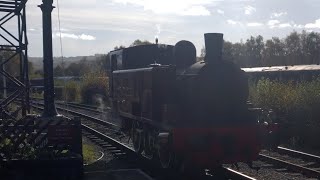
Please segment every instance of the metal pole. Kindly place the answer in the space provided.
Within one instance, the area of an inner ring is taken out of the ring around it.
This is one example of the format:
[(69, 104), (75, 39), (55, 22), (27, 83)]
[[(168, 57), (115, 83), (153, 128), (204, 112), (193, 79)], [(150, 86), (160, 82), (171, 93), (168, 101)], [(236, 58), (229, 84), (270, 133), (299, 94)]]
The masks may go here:
[[(3, 99), (7, 98), (6, 82), (6, 77), (3, 75), (2, 74), (3, 82), (3, 98), (2, 96)], [(2, 64), (3, 60), (4, 60), (2, 55), (0, 55), (0, 61)], [(5, 71), (5, 64), (3, 64), (1, 68), (2, 68), (2, 71)]]
[[(3, 91), (4, 95), (3, 93), (3, 98), (7, 98), (7, 87), (6, 82), (6, 78), (3, 74)], [(2, 67), (2, 71), (5, 71), (5, 63)]]
[(38, 6), (42, 9), (43, 21), (43, 49), (44, 77), (44, 111), (42, 115), (44, 117), (53, 117), (57, 115), (58, 114), (55, 106), (54, 99), (54, 91), (53, 70), (53, 60), (52, 39), (52, 23), (51, 14), (54, 7), (52, 4), (53, 4), (53, 0), (42, 0), (42, 4)]
[(24, 55), (25, 63), (25, 68), (24, 66), (25, 72), (25, 79), (24, 77), (25, 82), (24, 83), (26, 88), (25, 89), (25, 97), (26, 103), (25, 101), (27, 113), (31, 114), (30, 113), (30, 87), (29, 76), (29, 72), (28, 49), (28, 39), (27, 35), (26, 18), (26, 9), (24, 6), (22, 16), (22, 24), (24, 39), (25, 47), (24, 51), (25, 51)]

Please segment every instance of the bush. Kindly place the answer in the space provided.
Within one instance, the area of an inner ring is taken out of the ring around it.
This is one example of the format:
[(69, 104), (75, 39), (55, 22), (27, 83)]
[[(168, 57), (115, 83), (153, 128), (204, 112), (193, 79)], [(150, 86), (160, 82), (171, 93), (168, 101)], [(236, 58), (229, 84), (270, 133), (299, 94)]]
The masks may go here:
[(80, 90), (79, 83), (74, 81), (70, 81), (68, 82), (67, 82), (63, 90), (63, 100), (70, 101), (74, 102), (79, 101), (80, 97)]
[(255, 84), (250, 84), (250, 95), (248, 99), (258, 107), (273, 109), (280, 117), (284, 117), (280, 122), (285, 128), (283, 129), (288, 140), (292, 145), (305, 146), (320, 148), (320, 145), (313, 140), (311, 142), (309, 137), (314, 137), (315, 133), (320, 131), (320, 78), (317, 78), (309, 82), (305, 81), (299, 82), (286, 82), (272, 81), (268, 79), (261, 79)]
[(63, 91), (64, 91), (64, 87), (60, 86), (61, 87), (54, 87), (55, 99), (56, 100), (64, 100), (64, 96)]
[(101, 102), (107, 102), (108, 98), (108, 78), (106, 74), (104, 73), (91, 73), (84, 75), (84, 76), (82, 80), (81, 93), (81, 99), (83, 103), (88, 104), (98, 104)]

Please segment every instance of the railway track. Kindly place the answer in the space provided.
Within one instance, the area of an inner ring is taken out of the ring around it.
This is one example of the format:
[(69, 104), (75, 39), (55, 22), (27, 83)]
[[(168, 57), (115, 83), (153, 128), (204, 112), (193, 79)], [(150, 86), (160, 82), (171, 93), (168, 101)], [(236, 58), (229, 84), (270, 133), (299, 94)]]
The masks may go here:
[[(111, 153), (114, 157), (132, 160), (136, 163), (137, 161), (149, 164), (145, 167), (149, 167), (146, 171), (152, 167), (151, 169), (157, 169), (158, 167), (152, 163), (150, 164), (151, 160), (146, 157), (136, 154), (132, 147), (110, 136), (112, 133), (115, 137), (115, 130), (120, 128), (116, 125), (88, 115), (83, 113), (72, 110), (67, 109), (67, 110), (61, 107), (57, 107), (58, 110), (62, 110), (74, 116), (80, 117), (86, 120), (85, 123), (82, 123), (83, 135), (85, 136), (95, 143), (100, 146), (107, 151)], [(253, 178), (229, 168), (222, 168), (224, 169), (218, 173), (223, 173), (223, 177), (230, 179), (253, 180)], [(79, 105), (75, 104), (71, 106), (74, 108), (78, 107), (79, 109), (86, 110), (88, 107), (91, 108), (90, 112), (97, 107), (91, 106), (92, 107)], [(42, 106), (44, 104), (37, 102), (33, 102), (32, 107), (39, 110), (43, 110)], [(216, 175), (215, 173), (205, 175), (204, 179), (215, 179)], [(101, 131), (100, 129), (111, 130), (113, 131), (109, 135), (106, 133)], [(122, 135), (120, 133), (116, 135)]]
[[(319, 164), (320, 165), (320, 156), (315, 155), (308, 153), (303, 152), (295, 150), (294, 150), (287, 148), (279, 146), (277, 149), (277, 152), (281, 153), (288, 154), (295, 157), (299, 157), (306, 160), (310, 160), (315, 162)], [(319, 168), (320, 171), (320, 166)]]
[(110, 108), (108, 107), (101, 107), (89, 105), (76, 103), (72, 102), (56, 102), (57, 105), (64, 106), (67, 108), (69, 107), (73, 108), (80, 109), (95, 113), (109, 112), (110, 110)]
[[(313, 167), (320, 167), (320, 157), (310, 154), (282, 147), (278, 147), (277, 152), (290, 155), (290, 156), (299, 158), (311, 161), (315, 161), (314, 163), (304, 164), (298, 164), (270, 155), (264, 154), (260, 154), (259, 159), (263, 161), (271, 163), (285, 168), (291, 171), (300, 173), (306, 176), (316, 178), (320, 178), (320, 168), (316, 169)], [(75, 116), (83, 117), (82, 118), (89, 121), (87, 125), (83, 124), (84, 135), (87, 135), (88, 129), (92, 133), (95, 131), (102, 134), (93, 134), (89, 135), (90, 139), (95, 142), (102, 147), (106, 149), (112, 153), (116, 156), (122, 155), (126, 155), (128, 152), (122, 152), (123, 148), (119, 147), (119, 148), (109, 144), (104, 140), (99, 137), (106, 133), (101, 133), (101, 128), (102, 129), (110, 130), (111, 129), (115, 130), (120, 128), (116, 125), (91, 116), (87, 115), (87, 113), (83, 113), (68, 109), (67, 112)], [(72, 103), (59, 102), (56, 104), (60, 105), (56, 108), (59, 110), (65, 110), (66, 107), (77, 109), (79, 109), (93, 113), (97, 113), (96, 114), (110, 110), (109, 108), (105, 108), (102, 110), (97, 110), (100, 108), (94, 106)], [(238, 176), (234, 174), (239, 172), (231, 172), (234, 170), (225, 168), (225, 173), (231, 176)], [(130, 151), (133, 152), (135, 151), (127, 145), (123, 145), (131, 149)], [(242, 178), (246, 179), (243, 174)], [(41, 105), (41, 102), (36, 104)], [(100, 125), (94, 125), (95, 123)], [(99, 128), (100, 130), (95, 130)], [(90, 130), (87, 128), (91, 128)]]
[(318, 156), (303, 152), (290, 149), (282, 147), (277, 147), (276, 152), (262, 153), (259, 155), (259, 159), (263, 161), (269, 162), (278, 166), (286, 168), (287, 170), (300, 173), (308, 177), (320, 179), (320, 157)]

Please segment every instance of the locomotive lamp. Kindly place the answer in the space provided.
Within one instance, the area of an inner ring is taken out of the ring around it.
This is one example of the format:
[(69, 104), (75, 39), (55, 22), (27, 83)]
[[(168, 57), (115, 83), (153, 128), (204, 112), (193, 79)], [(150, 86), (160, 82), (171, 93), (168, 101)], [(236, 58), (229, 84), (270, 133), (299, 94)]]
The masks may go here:
[(223, 34), (219, 33), (206, 33), (205, 35), (204, 33), (205, 41), (205, 46), (206, 54), (204, 60), (207, 63), (218, 62), (222, 60), (222, 56), (223, 40)]
[(54, 103), (54, 91), (53, 70), (53, 62), (52, 41), (52, 24), (51, 13), (54, 7), (53, 5), (52, 7), (53, 1), (54, 0), (42, 0), (43, 4), (39, 5), (42, 11), (43, 21), (43, 56), (44, 84), (44, 111), (42, 115), (44, 117), (52, 117), (57, 115), (58, 114)]

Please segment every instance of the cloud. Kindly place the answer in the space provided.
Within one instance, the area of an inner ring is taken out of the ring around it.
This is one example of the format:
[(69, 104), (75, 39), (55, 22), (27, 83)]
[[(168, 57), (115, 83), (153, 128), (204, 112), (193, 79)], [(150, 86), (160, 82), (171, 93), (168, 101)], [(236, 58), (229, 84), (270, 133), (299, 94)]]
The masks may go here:
[(231, 25), (241, 24), (241, 22), (237, 21), (235, 21), (230, 19), (226, 21), (228, 22), (227, 23)]
[(302, 25), (294, 24), (293, 27), (295, 28), (299, 28), (300, 29), (305, 27)]
[(207, 16), (211, 15), (210, 11), (204, 5), (208, 5), (217, 0), (196, 0), (198, 1), (192, 0), (164, 0), (160, 1), (156, 0), (113, 0), (113, 2), (122, 4), (127, 5), (129, 4), (137, 6), (142, 6), (146, 12), (147, 11), (149, 10), (157, 14), (174, 14), (182, 16)]
[(218, 8), (217, 13), (222, 14), (226, 13), (222, 10), (220, 9), (219, 9)]
[(60, 37), (61, 34), (61, 38), (68, 38), (78, 40), (85, 40), (89, 41), (96, 40), (96, 37), (89, 35), (83, 34), (79, 35), (66, 33), (55, 33), (54, 35), (53, 33), (53, 38), (58, 37)]
[(273, 26), (280, 23), (280, 21), (278, 20), (269, 20), (267, 24), (269, 26)]
[(193, 6), (185, 10), (180, 12), (179, 14), (181, 15), (188, 16), (207, 16), (211, 15), (210, 11), (208, 11), (205, 7), (201, 6)]
[(304, 26), (305, 28), (310, 29), (320, 28), (320, 19), (317, 20), (316, 19), (314, 23), (309, 23)]
[(272, 28), (271, 29), (276, 27), (280, 22), (279, 20), (269, 20), (267, 23), (267, 25), (270, 27), (268, 28)]
[(243, 9), (245, 10), (245, 14), (248, 15), (253, 14), (251, 13), (256, 12), (256, 8), (255, 8), (251, 6), (247, 6)]
[(282, 23), (284, 24), (279, 24), (279, 26), (277, 27), (282, 28), (289, 28), (293, 26), (289, 23)]
[(303, 25), (299, 25), (294, 22), (294, 21), (283, 23), (282, 23), (278, 20), (269, 20), (267, 23), (267, 24), (270, 29), (277, 28), (291, 28), (300, 29), (304, 27)]
[(263, 23), (253, 22), (251, 23), (247, 23), (247, 26), (252, 27), (259, 27), (265, 25)]
[(287, 12), (281, 12), (277, 13), (275, 12), (271, 14), (271, 18), (276, 18), (287, 15)]

